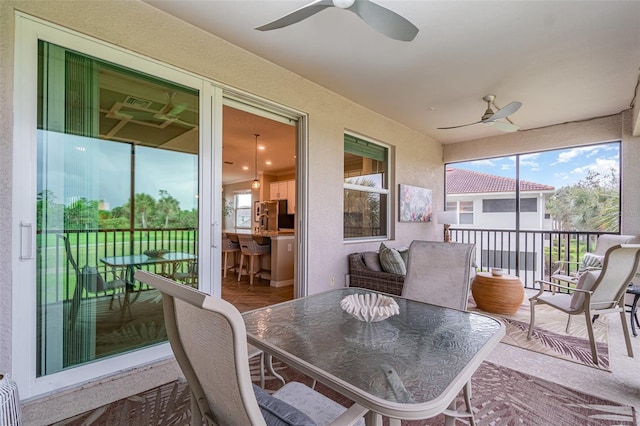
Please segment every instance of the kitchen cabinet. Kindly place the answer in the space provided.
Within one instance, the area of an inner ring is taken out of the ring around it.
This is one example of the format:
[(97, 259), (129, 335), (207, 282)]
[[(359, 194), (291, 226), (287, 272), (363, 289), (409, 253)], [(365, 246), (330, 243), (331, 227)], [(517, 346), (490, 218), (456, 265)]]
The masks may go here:
[(288, 188), (287, 181), (280, 181), (276, 182), (270, 182), (270, 200), (277, 200), (288, 199)]
[(269, 195), (271, 200), (287, 200), (287, 214), (294, 214), (295, 212), (296, 201), (295, 197), (296, 193), (296, 185), (295, 180), (289, 180), (287, 181), (278, 181), (270, 183), (270, 191)]

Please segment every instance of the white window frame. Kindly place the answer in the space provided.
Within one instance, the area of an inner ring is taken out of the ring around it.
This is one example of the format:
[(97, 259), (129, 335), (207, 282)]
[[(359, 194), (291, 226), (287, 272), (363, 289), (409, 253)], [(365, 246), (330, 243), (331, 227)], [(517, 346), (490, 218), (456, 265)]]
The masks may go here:
[[(251, 229), (251, 225), (253, 217), (252, 213), (252, 209), (251, 190), (245, 191), (234, 191), (234, 213), (235, 227), (239, 229)], [(238, 216), (241, 211), (248, 211), (249, 217), (249, 226), (240, 226), (240, 222)], [(238, 201), (240, 195), (248, 195), (250, 199), (248, 206), (244, 207), (240, 207), (240, 203)]]
[[(385, 235), (366, 237), (357, 237), (349, 238), (343, 237), (344, 243), (355, 243), (365, 241), (386, 241), (390, 239), (392, 232), (391, 228), (392, 218), (391, 214), (393, 202), (391, 189), (393, 186), (391, 173), (393, 160), (393, 152), (390, 145), (381, 142), (352, 132), (345, 132), (345, 134), (368, 142), (386, 149), (387, 155), (386, 173), (387, 178), (383, 185), (387, 184), (387, 188), (375, 188), (367, 186), (353, 184), (344, 182), (343, 177), (343, 192), (346, 190), (354, 190), (369, 193), (383, 194), (387, 196), (386, 211), (386, 222), (385, 227), (386, 231)], [(344, 216), (343, 218), (343, 227), (344, 225)], [(344, 150), (344, 141), (343, 148)]]

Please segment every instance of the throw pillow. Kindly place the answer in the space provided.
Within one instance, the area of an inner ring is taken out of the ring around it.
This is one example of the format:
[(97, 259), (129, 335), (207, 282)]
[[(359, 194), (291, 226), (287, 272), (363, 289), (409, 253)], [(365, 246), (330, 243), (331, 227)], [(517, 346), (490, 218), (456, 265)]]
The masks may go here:
[(369, 252), (364, 252), (363, 255), (363, 259), (366, 266), (373, 271), (379, 272), (383, 270), (382, 269), (379, 258), (379, 254), (376, 252), (371, 251)]
[(385, 272), (403, 275), (406, 275), (406, 266), (398, 250), (386, 247), (383, 242), (381, 243), (379, 253), (380, 263), (382, 268)]
[(404, 247), (402, 248), (398, 248), (398, 251), (406, 267), (408, 264), (408, 257), (409, 249), (408, 247)]
[(254, 384), (253, 387), (255, 396), (266, 423), (271, 426), (316, 426), (314, 420), (293, 406), (269, 394), (264, 390)]
[[(584, 290), (591, 290), (594, 284), (598, 278), (601, 272), (599, 269), (595, 271), (588, 271), (581, 274), (576, 285), (576, 288)], [(575, 310), (579, 308), (583, 305), (585, 297), (584, 293), (578, 292), (574, 292), (571, 298), (570, 305), (571, 310)]]
[(590, 253), (585, 253), (582, 259), (581, 263), (579, 267), (579, 272), (581, 272), (592, 269), (596, 268), (602, 268), (602, 263), (604, 256), (601, 256)]

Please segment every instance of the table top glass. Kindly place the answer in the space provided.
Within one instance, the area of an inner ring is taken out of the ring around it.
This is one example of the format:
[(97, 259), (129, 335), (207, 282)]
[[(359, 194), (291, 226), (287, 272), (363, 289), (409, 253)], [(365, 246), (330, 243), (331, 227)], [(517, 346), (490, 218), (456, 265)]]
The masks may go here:
[(347, 384), (343, 387), (368, 394), (366, 398), (378, 399), (384, 403), (425, 404), (435, 401), (447, 404), (455, 394), (504, 335), (504, 327), (501, 322), (480, 314), (455, 310), (396, 297), (401, 313), (376, 323), (368, 323), (357, 320), (340, 308), (339, 303), (346, 295), (360, 293), (375, 293), (369, 290), (357, 288), (345, 288), (318, 294), (248, 312), (243, 314), (250, 342), (278, 357), (284, 354), (283, 361), (308, 366), (312, 370), (322, 370), (322, 376), (342, 389), (341, 381)]
[(111, 266), (126, 266), (139, 265), (163, 263), (185, 261), (197, 259), (197, 256), (193, 254), (178, 252), (169, 252), (160, 257), (153, 258), (143, 254), (106, 257), (100, 259), (104, 264)]

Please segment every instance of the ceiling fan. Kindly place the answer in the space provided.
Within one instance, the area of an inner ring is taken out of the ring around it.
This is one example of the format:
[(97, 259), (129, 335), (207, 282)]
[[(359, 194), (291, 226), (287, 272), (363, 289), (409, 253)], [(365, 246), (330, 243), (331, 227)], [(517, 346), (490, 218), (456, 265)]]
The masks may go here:
[[(522, 102), (512, 102), (500, 109), (494, 104), (495, 95), (487, 95), (482, 98), (487, 104), (487, 108), (480, 121), (462, 125), (447, 127), (442, 127), (437, 129), (453, 129), (478, 124), (490, 125), (497, 130), (504, 132), (515, 132), (520, 128), (514, 124), (507, 118), (513, 114), (522, 106)], [(492, 104), (497, 110), (495, 113), (491, 108)], [(497, 121), (501, 119), (505, 119), (509, 122)]]
[(266, 31), (285, 27), (301, 21), (329, 7), (336, 7), (350, 11), (356, 14), (369, 25), (377, 31), (393, 39), (403, 41), (410, 41), (414, 39), (419, 31), (418, 28), (405, 18), (398, 14), (388, 9), (368, 0), (316, 0), (276, 20), (256, 28), (257, 30)]
[(167, 97), (167, 102), (160, 110), (156, 111), (146, 108), (137, 108), (134, 110), (118, 111), (119, 115), (129, 116), (133, 119), (139, 121), (149, 121), (164, 122), (169, 121), (190, 127), (195, 127), (195, 125), (181, 120), (179, 115), (188, 108), (186, 104), (174, 105), (173, 100), (176, 93), (174, 92), (165, 92), (165, 96)]

